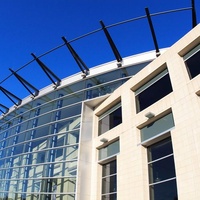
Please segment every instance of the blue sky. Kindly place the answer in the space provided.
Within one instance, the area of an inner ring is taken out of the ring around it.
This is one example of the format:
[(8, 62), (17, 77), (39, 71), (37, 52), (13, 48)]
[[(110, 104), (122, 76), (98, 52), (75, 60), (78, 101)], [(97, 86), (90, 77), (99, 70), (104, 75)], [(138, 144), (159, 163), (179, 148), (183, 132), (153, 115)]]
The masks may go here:
[[(101, 27), (99, 21), (102, 19), (105, 25), (110, 25), (118, 22), (145, 15), (145, 7), (149, 7), (150, 13), (155, 13), (168, 10), (189, 7), (191, 6), (191, 0), (164, 0), (160, 1), (156, 0), (16, 0), (0, 0), (0, 25), (1, 29), (0, 34), (0, 76), (1, 86), (23, 99), (23, 98), (29, 94), (18, 82), (13, 76), (5, 81), (1, 82), (12, 73), (7, 69), (11, 68), (15, 71), (33, 59), (30, 54), (33, 53), (38, 56), (64, 43), (60, 37), (65, 36), (67, 40), (71, 40)], [(122, 57), (147, 51), (154, 49), (149, 27), (146, 19), (137, 21), (118, 26), (108, 29)], [(154, 17), (152, 18), (159, 46), (161, 48), (170, 46), (191, 29), (191, 10)], [(114, 60), (115, 58), (106, 40), (102, 31), (77, 41), (70, 43), (89, 68), (102, 63)], [(68, 76), (80, 71), (66, 47), (62, 47), (40, 59), (57, 75), (61, 78)], [(28, 66), (17, 73), (22, 76), (32, 84), (39, 89), (51, 83), (44, 73), (34, 61)], [(9, 107), (13, 104), (0, 92), (0, 103)], [(196, 0), (197, 21), (200, 22), (200, 0)]]

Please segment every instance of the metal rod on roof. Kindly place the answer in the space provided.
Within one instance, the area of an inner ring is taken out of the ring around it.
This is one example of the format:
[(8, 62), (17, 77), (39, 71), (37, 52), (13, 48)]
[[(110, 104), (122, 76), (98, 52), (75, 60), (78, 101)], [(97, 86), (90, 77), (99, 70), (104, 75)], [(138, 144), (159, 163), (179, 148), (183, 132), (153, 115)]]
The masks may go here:
[[(12, 102), (17, 106), (21, 104), (22, 100), (16, 96), (12, 93), (7, 90), (1, 86), (0, 85), (0, 89)], [(19, 102), (17, 104), (13, 99), (13, 98)]]
[(195, 0), (191, 0), (192, 10), (192, 23), (193, 29), (197, 24), (196, 12), (195, 5)]
[(145, 8), (146, 13), (147, 17), (151, 32), (154, 44), (156, 51), (156, 55), (157, 57), (161, 54), (160, 53), (157, 41), (156, 36), (153, 25), (149, 11), (149, 9), (147, 8)]
[(7, 113), (9, 110), (9, 108), (1, 104), (0, 103), (0, 107), (1, 107), (6, 110), (4, 112), (1, 108), (0, 110), (3, 114)]
[[(37, 89), (27, 81), (19, 75), (14, 71), (13, 70), (9, 68), (9, 69), (20, 82), (28, 91), (31, 95), (35, 97), (36, 96), (39, 94), (39, 90)], [(29, 88), (30, 88), (36, 92), (34, 93), (32, 92)]]
[(110, 35), (103, 22), (104, 21), (100, 21), (100, 23), (105, 34), (112, 50), (118, 62), (121, 62), (122, 60), (122, 58), (115, 44)]
[(86, 77), (87, 73), (88, 75), (89, 69), (83, 61), (78, 55), (71, 45), (70, 44), (66, 39), (67, 38), (63, 37), (62, 38), (65, 44), (69, 50), (75, 60), (78, 65), (80, 69), (83, 73), (83, 75), (84, 73)]
[[(59, 86), (61, 81), (61, 79), (54, 74), (43, 62), (32, 53), (31, 54), (42, 69), (45, 73), (55, 86)], [(57, 81), (56, 83), (53, 79), (54, 77)]]

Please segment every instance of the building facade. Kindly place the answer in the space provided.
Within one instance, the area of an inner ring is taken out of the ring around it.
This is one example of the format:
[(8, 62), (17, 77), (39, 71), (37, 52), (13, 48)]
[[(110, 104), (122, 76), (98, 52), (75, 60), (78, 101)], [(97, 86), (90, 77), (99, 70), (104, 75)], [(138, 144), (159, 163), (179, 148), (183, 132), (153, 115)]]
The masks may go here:
[[(95, 108), (89, 102), (85, 103), (85, 107), (90, 108), (93, 115), (92, 147), (93, 146), (92, 162), (91, 194), (94, 196), (90, 199), (121, 199), (126, 200), (130, 199), (151, 200), (175, 200), (200, 199), (200, 193), (199, 189), (200, 179), (200, 147), (199, 149), (200, 136), (199, 132), (200, 88), (200, 24), (166, 51), (119, 88), (114, 91), (108, 98)], [(85, 114), (87, 119), (87, 111)]]
[(60, 86), (55, 88), (51, 85), (41, 90), (38, 96), (34, 98), (30, 96), (24, 99), (20, 106), (13, 106), (6, 114), (1, 116), (0, 149), (0, 199), (27, 199), (34, 200), (38, 199), (87, 200), (127, 200), (131, 199), (144, 200), (150, 199), (152, 200), (199, 199), (200, 172), (199, 123), (200, 117), (199, 112), (200, 104), (199, 100), (200, 90), (199, 64), (200, 60), (200, 24), (169, 49), (161, 51), (161, 55), (157, 59), (154, 51), (124, 58), (120, 67), (117, 62), (111, 62), (91, 69), (89, 75), (83, 78), (78, 74), (67, 78), (62, 81)]

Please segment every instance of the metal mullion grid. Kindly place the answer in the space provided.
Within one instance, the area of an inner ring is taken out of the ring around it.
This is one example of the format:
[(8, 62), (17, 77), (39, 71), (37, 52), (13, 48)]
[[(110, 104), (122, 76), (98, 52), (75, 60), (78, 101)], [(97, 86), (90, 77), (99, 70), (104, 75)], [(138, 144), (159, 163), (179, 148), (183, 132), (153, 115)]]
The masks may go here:
[[(58, 164), (62, 163), (60, 164), (71, 162), (78, 162), (78, 159), (73, 159), (71, 160), (64, 160), (60, 161), (50, 162), (42, 163), (42, 165), (54, 164)], [(19, 168), (30, 167), (35, 166), (33, 167), (41, 166), (41, 163), (37, 163), (39, 164), (24, 165), (19, 166), (15, 167), (17, 166), (13, 167), (10, 167), (10, 169), (15, 169)], [(3, 170), (7, 169), (7, 167), (5, 168), (1, 168), (1, 170)]]
[(173, 180), (177, 179), (175, 178), (177, 177), (172, 177), (174, 178), (171, 178), (160, 181), (153, 183), (149, 184), (149, 186), (151, 186), (159, 184)]
[[(25, 133), (23, 132), (28, 132), (29, 131), (38, 129), (48, 125), (51, 125), (55, 123), (61, 122), (66, 120), (67, 121), (69, 119), (81, 116), (81, 114), (77, 114), (79, 115), (75, 115), (64, 119), (62, 119), (55, 122), (55, 121), (48, 122), (50, 123), (43, 124), (39, 126), (36, 127), (38, 128), (30, 128), (26, 130), (20, 132), (20, 134)], [(6, 139), (9, 139), (13, 137), (14, 135), (10, 136)]]
[[(65, 97), (65, 96), (69, 96), (74, 94), (68, 94), (70, 95), (66, 95), (62, 97), (58, 97), (58, 98), (52, 100), (40, 105), (33, 108), (17, 115), (9, 120), (10, 121), (6, 121), (6, 123), (2, 124), (2, 125), (6, 124), (16, 118), (21, 116), (22, 115), (27, 113), (36, 109), (41, 108), (44, 106), (54, 102), (54, 101), (59, 100)], [(46, 114), (48, 114), (54, 111), (58, 110), (60, 109), (55, 109), (53, 110), (52, 110), (48, 112), (40, 114), (40, 116), (42, 116)], [(65, 106), (63, 108), (72, 106), (76, 104), (81, 103), (81, 101), (79, 102)], [(24, 122), (34, 119), (36, 117), (32, 117), (32, 118), (27, 119), (29, 120), (24, 120)]]
[[(75, 197), (76, 193), (77, 192), (66, 192), (60, 193), (56, 192), (58, 193), (46, 192), (39, 192), (40, 194), (44, 194), (44, 195), (48, 194), (49, 196), (49, 194), (64, 195), (74, 195)], [(23, 194), (28, 194), (29, 195), (34, 194), (38, 195), (38, 192), (20, 192), (16, 191), (18, 192), (14, 192), (12, 193)], [(5, 192), (7, 191), (0, 191), (0, 194)]]
[[(76, 193), (75, 192), (71, 192), (65, 193), (67, 192), (61, 193), (56, 193), (48, 192), (50, 193), (44, 192), (40, 192), (40, 194), (45, 194), (43, 195), (47, 194), (51, 194), (62, 195), (74, 195), (74, 197)], [(34, 194), (38, 195), (38, 192), (27, 192), (29, 193), (25, 192), (17, 192), (18, 195), (19, 194), (26, 194), (30, 195)], [(0, 191), (0, 194), (6, 192), (4, 191)], [(15, 193), (16, 193), (16, 192), (12, 192)]]
[[(47, 114), (53, 113), (53, 112), (64, 109), (70, 107), (78, 105), (76, 104), (81, 104), (81, 102), (79, 102), (65, 106), (64, 107), (52, 110), (49, 111), (41, 114), (39, 116), (35, 116), (26, 120), (25, 120), (19, 125), (22, 125), (27, 122), (37, 118), (39, 119), (41, 117)], [(6, 129), (6, 131), (10, 131), (9, 130), (16, 127), (17, 125), (17, 124), (13, 126), (12, 126), (8, 129)]]
[(173, 156), (173, 153), (170, 153), (172, 154), (168, 154), (167, 156), (164, 156), (158, 159), (151, 161), (148, 162), (148, 165), (156, 162), (164, 159), (169, 157)]
[[(32, 108), (33, 109), (26, 110), (28, 111), (23, 112), (23, 114), (27, 114), (25, 113), (35, 110), (37, 108), (42, 108), (44, 106), (54, 102), (55, 101), (62, 99), (69, 96), (73, 96), (74, 93), (70, 94), (68, 94), (61, 97), (59, 97), (47, 102), (40, 105)], [(2, 125), (6, 124), (12, 120), (22, 115), (20, 114), (17, 115), (9, 120), (7, 121), (3, 124)], [(45, 113), (44, 113), (39, 116), (42, 116), (43, 114), (47, 114), (49, 112)], [(33, 117), (29, 119), (33, 119), (36, 117)], [(72, 104), (68, 105), (66, 106), (71, 106)], [(78, 102), (76, 103), (82, 103), (80, 102), (82, 101)], [(56, 108), (55, 110), (57, 110)], [(51, 110), (50, 112), (52, 112)]]
[(13, 158), (25, 155), (34, 153), (38, 153), (43, 151), (47, 151), (53, 149), (58, 149), (68, 147), (75, 146), (79, 146), (79, 143), (75, 143), (75, 144), (66, 145), (52, 148), (48, 148), (35, 151), (18, 154), (14, 156), (4, 157), (2, 160), (4, 159)]
[[(42, 139), (43, 138), (47, 138), (47, 139), (53, 136), (51, 135), (47, 135), (47, 136), (34, 139), (35, 140), (29, 140), (16, 144), (19, 145), (25, 144), (31, 141), (35, 141), (34, 142)], [(79, 129), (75, 129), (73, 130), (67, 131), (63, 133), (59, 133), (58, 135), (60, 135), (76, 131), (80, 130)], [(8, 146), (3, 149), (4, 150), (8, 149), (8, 148), (16, 146), (17, 145), (11, 145), (13, 146)], [(26, 152), (25, 153), (17, 154), (18, 155), (22, 156), (20, 155), (25, 155), (28, 153)], [(10, 157), (5, 157), (1, 159), (0, 160), (6, 159), (11, 157), (9, 156)], [(71, 144), (70, 145), (60, 146), (63, 147), (67, 147), (71, 145)], [(74, 143), (73, 145), (72, 143), (73, 147), (74, 145), (78, 145), (78, 143)], [(34, 151), (35, 154), (35, 152), (39, 152), (43, 150), (37, 150), (39, 151)], [(33, 153), (33, 152), (29, 152), (32, 153)]]
[[(29, 142), (33, 142), (43, 139), (47, 139), (53, 136), (49, 134), (50, 135), (48, 135), (41, 137), (30, 140), (27, 140), (20, 143), (17, 143), (17, 145), (25, 144)], [(67, 131), (60, 133), (57, 134), (57, 136), (58, 136), (70, 133), (71, 132), (77, 131), (80, 129), (78, 128), (79, 129), (75, 129), (73, 130)], [(6, 149), (13, 146), (13, 145), (9, 146), (5, 148)], [(35, 130), (34, 128), (33, 130)], [(75, 144), (77, 144), (76, 142)]]
[(1, 181), (13, 181), (28, 180), (45, 180), (50, 178), (53, 179), (62, 179), (67, 178), (71, 179), (69, 178), (76, 179), (77, 179), (77, 176), (62, 176), (48, 177), (49, 176), (45, 177), (44, 176), (42, 177), (32, 178), (28, 177), (30, 178), (19, 178), (5, 179), (1, 179)]
[[(74, 95), (75, 94), (76, 94), (87, 91), (88, 90), (95, 89), (101, 86), (105, 86), (105, 85), (117, 82), (123, 80), (131, 78), (133, 75), (125, 77), (124, 77), (110, 81), (97, 85), (87, 88), (85, 88), (81, 90), (75, 92), (71, 94), (63, 95), (65, 96), (59, 97), (57, 98), (47, 102), (31, 109), (24, 112), (23, 114), (27, 112), (29, 112), (36, 109), (37, 108), (42, 107), (47, 104), (51, 103), (59, 99), (63, 99)], [(22, 115), (20, 114), (12, 118), (8, 121), (1, 125), (4, 126), (2, 125), (6, 124), (12, 120)], [(27, 120), (33, 119), (36, 118), (34, 117)], [(78, 101), (77, 104), (82, 102), (82, 99), (79, 103)], [(72, 105), (67, 105), (67, 106), (71, 106)], [(66, 106), (63, 107), (64, 109)], [(43, 114), (39, 115), (42, 116)], [(27, 121), (26, 119), (24, 122)], [(55, 110), (57, 110), (56, 108)], [(45, 114), (47, 113), (43, 113)]]

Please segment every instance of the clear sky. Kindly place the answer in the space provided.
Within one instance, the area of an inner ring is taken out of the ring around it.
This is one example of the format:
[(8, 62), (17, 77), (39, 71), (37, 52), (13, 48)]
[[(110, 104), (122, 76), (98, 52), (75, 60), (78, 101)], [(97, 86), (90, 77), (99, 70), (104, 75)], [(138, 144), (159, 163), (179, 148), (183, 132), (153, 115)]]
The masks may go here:
[[(11, 74), (9, 67), (15, 71), (33, 59), (31, 52), (38, 56), (64, 43), (60, 37), (65, 36), (68, 41), (78, 37), (101, 27), (99, 21), (102, 19), (105, 25), (110, 25), (118, 22), (145, 15), (145, 7), (149, 7), (150, 13), (155, 13), (163, 11), (189, 7), (191, 6), (191, 0), (95, 0), (0, 0), (0, 70), (0, 76), (1, 86), (23, 99), (29, 94), (18, 82), (14, 76), (5, 81), (1, 82)], [(153, 43), (148, 24), (146, 19), (136, 21), (108, 29), (122, 57), (147, 51), (154, 49)], [(152, 18), (159, 46), (161, 48), (170, 46), (191, 29), (191, 10), (162, 15)], [(110, 48), (103, 32), (102, 31), (71, 43), (73, 47), (89, 68), (102, 63), (114, 60), (115, 58)], [(68, 76), (80, 71), (66, 47), (62, 47), (40, 59), (57, 75), (61, 78)], [(44, 73), (34, 61), (28, 66), (17, 73), (22, 76), (32, 84), (39, 89), (51, 83)], [(0, 103), (9, 107), (13, 104), (0, 91)], [(200, 0), (196, 0), (197, 21), (200, 22)]]

